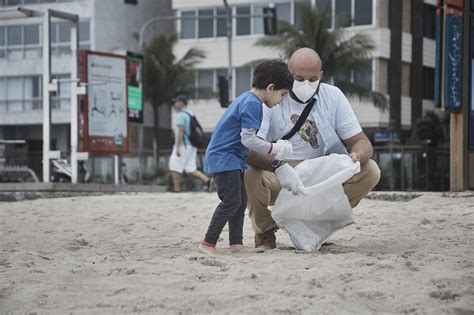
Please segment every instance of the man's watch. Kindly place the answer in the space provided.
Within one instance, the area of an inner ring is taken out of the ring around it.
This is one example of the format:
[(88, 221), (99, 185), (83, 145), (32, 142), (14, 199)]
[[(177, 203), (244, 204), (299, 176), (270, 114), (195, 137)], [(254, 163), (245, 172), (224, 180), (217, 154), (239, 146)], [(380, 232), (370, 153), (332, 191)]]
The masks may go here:
[(274, 171), (281, 166), (287, 162), (281, 160), (275, 159), (274, 158), (271, 162), (271, 165)]

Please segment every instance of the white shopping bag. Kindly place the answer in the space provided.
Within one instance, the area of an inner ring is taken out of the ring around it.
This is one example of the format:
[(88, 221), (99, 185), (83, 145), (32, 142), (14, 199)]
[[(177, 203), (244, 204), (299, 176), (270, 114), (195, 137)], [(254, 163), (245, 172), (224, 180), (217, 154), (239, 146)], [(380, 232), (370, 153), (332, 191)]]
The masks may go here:
[(305, 186), (306, 195), (299, 195), (295, 196), (287, 190), (282, 190), (279, 195), (272, 211), (272, 216), (278, 226), (289, 234), (291, 240), (296, 248), (309, 252), (318, 250), (331, 234), (353, 222), (352, 208), (343, 190), (342, 184), (354, 175), (360, 171), (360, 162), (355, 163), (348, 155), (332, 154), (331, 155), (304, 161), (295, 168), (296, 172)]

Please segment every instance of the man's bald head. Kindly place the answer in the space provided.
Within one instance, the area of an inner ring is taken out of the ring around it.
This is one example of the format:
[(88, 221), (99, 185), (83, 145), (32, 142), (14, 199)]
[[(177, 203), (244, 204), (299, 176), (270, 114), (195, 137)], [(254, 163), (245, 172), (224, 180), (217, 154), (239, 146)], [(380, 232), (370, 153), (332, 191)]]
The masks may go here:
[(295, 78), (295, 79), (302, 78), (305, 80), (310, 80), (310, 78), (319, 77), (321, 76), (322, 63), (320, 57), (317, 52), (310, 48), (305, 47), (295, 50), (289, 59), (288, 64), (288, 68)]

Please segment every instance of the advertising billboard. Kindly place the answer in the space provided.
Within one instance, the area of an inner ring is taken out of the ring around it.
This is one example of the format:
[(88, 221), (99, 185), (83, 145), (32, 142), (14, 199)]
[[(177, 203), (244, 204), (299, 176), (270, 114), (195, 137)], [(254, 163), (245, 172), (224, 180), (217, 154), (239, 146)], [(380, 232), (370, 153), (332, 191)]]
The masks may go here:
[(446, 10), (446, 15), (445, 19), (446, 23), (445, 32), (445, 47), (444, 56), (445, 68), (444, 103), (444, 107), (455, 110), (460, 110), (462, 102), (462, 50), (463, 44), (462, 40), (463, 22), (462, 11), (458, 9), (448, 7)]
[(128, 101), (128, 105), (129, 121), (133, 122), (142, 123), (143, 121), (143, 88), (142, 79), (143, 59), (144, 61), (143, 55), (138, 53), (127, 51), (127, 79)]
[(82, 81), (87, 83), (87, 94), (83, 100), (82, 104), (83, 118), (83, 130), (82, 134), (84, 150), (88, 152), (100, 154), (117, 154), (128, 153), (128, 113), (127, 102), (128, 104), (126, 57), (107, 53), (88, 51), (81, 51)]

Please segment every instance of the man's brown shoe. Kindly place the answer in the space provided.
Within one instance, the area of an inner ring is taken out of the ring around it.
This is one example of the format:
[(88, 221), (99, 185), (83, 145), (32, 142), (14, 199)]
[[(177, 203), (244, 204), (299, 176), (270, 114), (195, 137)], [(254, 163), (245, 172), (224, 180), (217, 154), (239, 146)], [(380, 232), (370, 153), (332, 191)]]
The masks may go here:
[(266, 249), (272, 249), (276, 248), (276, 243), (275, 230), (270, 230), (263, 233), (256, 233), (255, 236), (255, 247), (257, 248), (262, 247)]

